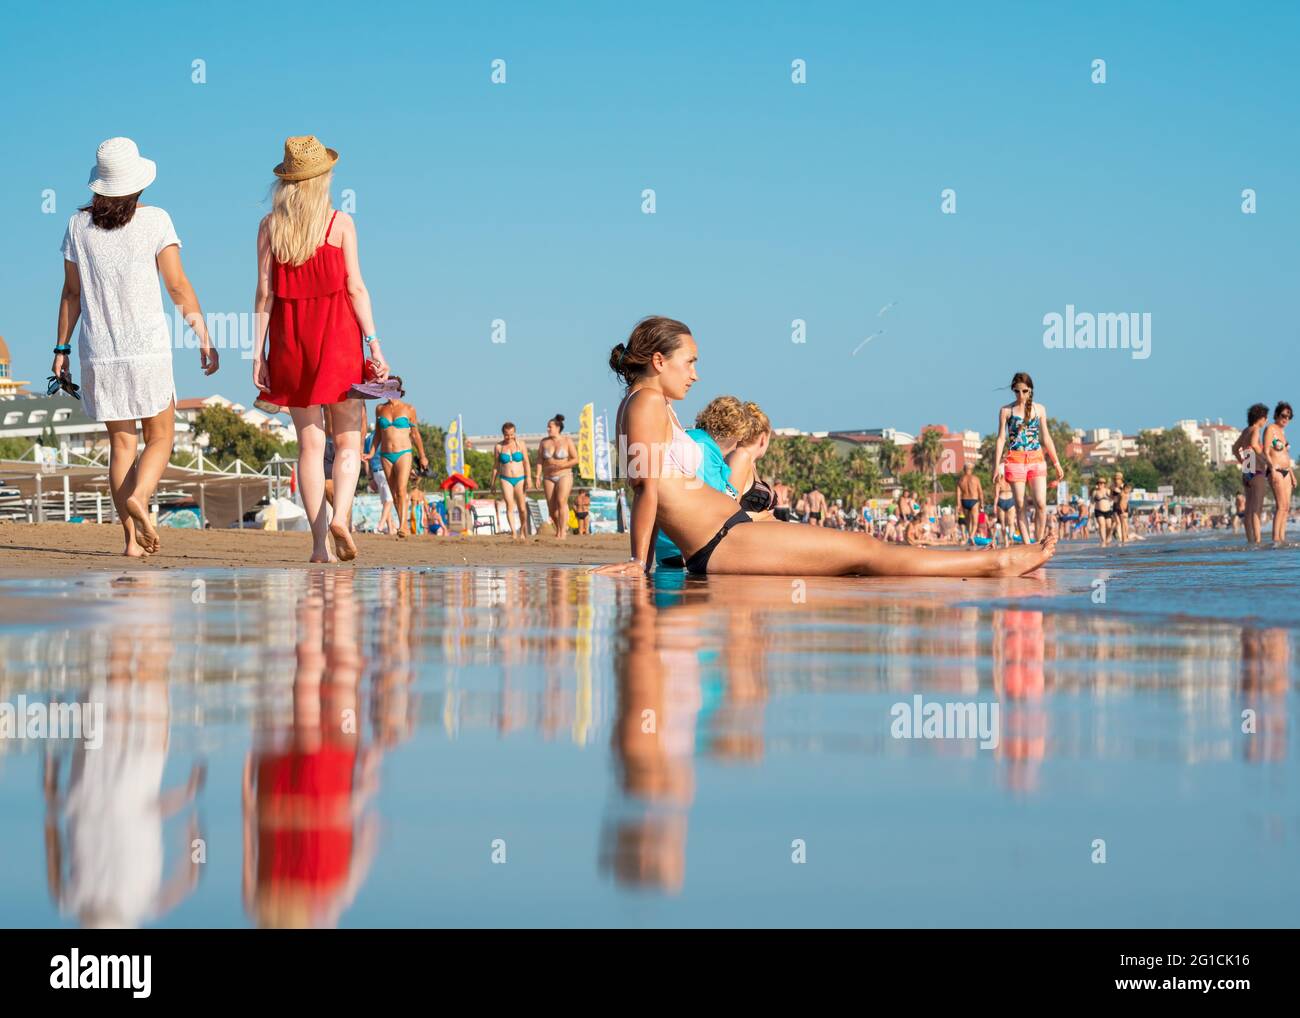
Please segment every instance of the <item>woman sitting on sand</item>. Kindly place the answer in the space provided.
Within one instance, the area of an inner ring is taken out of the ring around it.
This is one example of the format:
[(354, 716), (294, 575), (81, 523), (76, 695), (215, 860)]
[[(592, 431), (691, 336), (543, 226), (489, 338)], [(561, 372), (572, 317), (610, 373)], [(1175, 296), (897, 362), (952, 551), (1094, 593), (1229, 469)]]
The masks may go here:
[(429, 463), (422, 442), (416, 411), (410, 403), (397, 399), (390, 399), (376, 408), (375, 436), (380, 452), (384, 472), (394, 500), (397, 519), (404, 524), (398, 528), (398, 537), (405, 537), (410, 497), (408, 487), (413, 467), (413, 455), (417, 453), (421, 470), (427, 470)]
[(757, 462), (768, 451), (772, 430), (769, 418), (756, 403), (748, 402), (743, 405), (744, 422), (742, 430), (737, 434), (735, 447), (726, 457), (731, 473), (731, 482), (736, 491), (740, 492), (740, 506), (752, 514), (771, 514), (775, 506), (775, 494), (772, 487), (758, 477)]
[[(172, 454), (175, 416), (172, 342), (157, 283), (159, 272), (173, 302), (199, 338), (201, 363), (206, 376), (215, 373), (218, 363), (197, 298), (181, 264), (180, 241), (166, 210), (138, 204), (141, 193), (156, 177), (155, 162), (141, 157), (133, 140), (114, 137), (100, 144), (90, 184), (93, 200), (70, 218), (63, 242), (64, 280), (60, 302), (51, 383), (75, 391), (70, 370), (71, 335), (80, 318), (79, 350), (85, 415), (106, 425), (110, 443), (109, 486), (125, 536), (124, 556), (137, 557), (158, 552), (161, 543), (149, 515), (149, 502)], [(146, 447), (137, 462), (137, 421)]]
[[(357, 551), (350, 532), (352, 505), (360, 470), (361, 433), (366, 419), (363, 402), (347, 395), (363, 378), (365, 341), (378, 378), (387, 377), (388, 369), (379, 348), (369, 296), (359, 269), (356, 226), (349, 215), (331, 209), (330, 184), (338, 153), (323, 146), (313, 135), (286, 139), (283, 160), (273, 171), (276, 177), (272, 212), (261, 220), (257, 234), (258, 274), (254, 319), (259, 330), (269, 327), (269, 349), (264, 348), (267, 332), (256, 335), (253, 379), (264, 400), (289, 409), (298, 438), (299, 454), (297, 477), (313, 539), (311, 562), (355, 559)], [(324, 467), (326, 427), (322, 407), (331, 408), (330, 423), (336, 454), (333, 470), (332, 522), (328, 521)]]
[(777, 521), (754, 521), (727, 496), (699, 483), (695, 476), (702, 455), (678, 423), (670, 402), (682, 399), (696, 379), (697, 344), (686, 326), (670, 318), (650, 317), (637, 324), (626, 343), (618, 343), (610, 353), (610, 366), (629, 387), (616, 415), (620, 467), (636, 492), (632, 513), (630, 561), (599, 568), (599, 573), (638, 576), (651, 569), (651, 549), (655, 527), (662, 528), (684, 553), (689, 572), (771, 575), (830, 575), (1005, 576), (1029, 573), (1051, 558), (1055, 543), (978, 555), (929, 551), (887, 545), (869, 536), (815, 527), (791, 527)]
[[(727, 395), (714, 398), (697, 415), (694, 428), (685, 433), (700, 447), (702, 456), (696, 474), (698, 480), (734, 499), (739, 499), (739, 494), (731, 479), (731, 469), (726, 458), (735, 448), (739, 437), (745, 433), (750, 423), (743, 404), (734, 396)], [(684, 569), (684, 556), (663, 531), (656, 534), (655, 557), (662, 568)]]
[(1289, 442), (1285, 437), (1285, 429), (1293, 417), (1293, 410), (1288, 402), (1279, 402), (1274, 410), (1274, 422), (1267, 426), (1262, 439), (1269, 483), (1273, 492), (1276, 506), (1272, 531), (1274, 545), (1283, 544), (1289, 515), (1291, 497), (1296, 481), (1292, 460), (1289, 454)]

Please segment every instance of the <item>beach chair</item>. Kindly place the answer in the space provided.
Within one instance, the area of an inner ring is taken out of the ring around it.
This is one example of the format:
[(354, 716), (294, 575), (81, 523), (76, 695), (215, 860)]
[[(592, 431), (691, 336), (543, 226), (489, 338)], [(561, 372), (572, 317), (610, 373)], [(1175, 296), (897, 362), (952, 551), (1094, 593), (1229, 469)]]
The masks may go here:
[(488, 532), (494, 534), (498, 533), (497, 520), (497, 510), (495, 501), (486, 499), (472, 499), (469, 504), (471, 515), (471, 528), (473, 533), (477, 533), (482, 527), (488, 528)]
[(526, 502), (530, 521), (534, 533), (538, 532), (543, 525), (548, 522), (548, 508), (545, 499), (527, 498)]

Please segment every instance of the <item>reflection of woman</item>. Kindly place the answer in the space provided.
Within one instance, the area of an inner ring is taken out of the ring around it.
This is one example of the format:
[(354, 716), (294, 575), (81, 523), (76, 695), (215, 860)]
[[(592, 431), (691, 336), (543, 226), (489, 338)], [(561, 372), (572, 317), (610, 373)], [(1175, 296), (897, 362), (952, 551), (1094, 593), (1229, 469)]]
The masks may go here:
[(360, 752), (358, 685), (362, 660), (357, 644), (358, 622), (350, 573), (312, 573), (297, 611), (298, 639), (291, 716), (271, 719), (260, 725), (245, 765), (243, 788), (244, 842), (243, 889), (245, 908), (258, 925), (281, 928), (334, 926), (355, 896), (374, 856), (378, 828), (373, 815), (365, 815), (359, 834), (355, 831), (376, 781), (378, 759), (373, 751)]
[[(502, 439), (494, 448), (493, 464), (494, 468), (494, 478), (499, 479), (499, 486), (506, 505), (506, 516), (512, 539), (526, 538), (530, 531), (528, 519), (527, 498), (525, 489), (531, 472), (528, 451), (525, 445), (518, 441), (515, 425), (507, 420), (502, 426)], [(514, 526), (512, 510), (518, 513), (520, 524), (518, 530)]]
[(577, 465), (577, 449), (571, 437), (563, 434), (565, 415), (558, 414), (547, 423), (547, 436), (540, 442), (537, 469), (540, 485), (544, 489), (552, 521), (555, 526), (557, 539), (565, 539), (568, 535), (569, 496), (572, 486), (572, 468)]
[[(45, 780), (48, 811), (46, 825), (47, 875), (51, 893), (63, 912), (73, 914), (84, 927), (132, 927), (163, 916), (193, 892), (200, 872), (189, 845), (199, 834), (196, 817), (190, 816), (183, 857), (164, 884), (163, 822), (192, 802), (203, 783), (204, 767), (194, 764), (187, 786), (163, 792), (162, 785), (169, 740), (169, 701), (167, 684), (170, 646), (163, 629), (152, 633), (116, 633), (109, 646), (107, 681), (93, 683), (84, 702), (104, 705), (102, 745), (88, 749), (84, 740), (75, 749), (67, 792), (60, 796), (57, 758), (48, 761)], [(66, 839), (60, 831), (60, 811), (66, 821)]]
[(993, 673), (994, 687), (1002, 703), (1001, 733), (997, 752), (1008, 765), (1007, 777), (1011, 786), (1018, 791), (1033, 791), (1037, 783), (1037, 769), (1047, 752), (1047, 716), (1041, 703), (1045, 687), (1044, 660), (1046, 644), (1043, 613), (1038, 611), (1007, 610), (994, 612)]
[(398, 399), (390, 399), (377, 407), (374, 437), (379, 449), (383, 470), (394, 499), (396, 517), (399, 522), (398, 537), (405, 537), (409, 497), (408, 485), (412, 470), (412, 455), (418, 454), (421, 470), (428, 470), (428, 460), (424, 450), (415, 409), (411, 404)]

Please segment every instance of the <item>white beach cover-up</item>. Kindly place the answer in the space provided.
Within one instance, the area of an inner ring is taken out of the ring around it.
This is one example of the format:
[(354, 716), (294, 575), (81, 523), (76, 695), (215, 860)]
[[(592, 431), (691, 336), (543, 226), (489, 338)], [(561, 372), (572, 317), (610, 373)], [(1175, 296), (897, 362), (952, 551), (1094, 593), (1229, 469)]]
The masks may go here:
[(170, 330), (162, 302), (156, 257), (166, 246), (181, 244), (168, 213), (159, 207), (140, 206), (129, 224), (112, 231), (94, 227), (89, 212), (77, 212), (69, 221), (62, 247), (63, 258), (78, 265), (81, 284), (81, 318), (79, 351), (82, 393), (86, 415), (99, 422), (149, 418), (165, 410), (175, 397)]

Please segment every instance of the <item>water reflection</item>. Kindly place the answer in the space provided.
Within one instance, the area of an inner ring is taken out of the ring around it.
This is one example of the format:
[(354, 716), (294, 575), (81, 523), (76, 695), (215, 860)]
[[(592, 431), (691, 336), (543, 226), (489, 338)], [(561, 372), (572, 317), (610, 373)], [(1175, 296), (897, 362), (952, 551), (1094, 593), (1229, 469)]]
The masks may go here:
[[(203, 836), (197, 808), (204, 750), (233, 749), (243, 761), (242, 788), (215, 787), (202, 794), (208, 808), (238, 808), (243, 917), (259, 927), (337, 926), (381, 867), (380, 815), (403, 818), (437, 812), (436, 792), (387, 791), (381, 778), (387, 757), (425, 761), (438, 745), (483, 739), (543, 777), (558, 753), (586, 752), (580, 766), (599, 771), (609, 793), (584, 805), (599, 842), (576, 847), (602, 885), (687, 899), (704, 793), (728, 768), (761, 792), (769, 777), (808, 757), (861, 759), (858, 795), (880, 796), (864, 764), (890, 760), (905, 783), (913, 761), (938, 762), (955, 787), (985, 772), (1001, 798), (1051, 800), (1074, 793), (1047, 762), (1118, 763), (1134, 774), (1154, 760), (1190, 767), (1207, 762), (1266, 766), (1289, 762), (1288, 720), (1295, 675), (1292, 628), (1178, 618), (1152, 622), (1103, 611), (1060, 611), (1054, 597), (1068, 589), (1068, 580), (968, 582), (809, 580), (664, 575), (652, 586), (619, 585), (572, 568), (137, 574), (122, 583), (96, 577), (21, 591), (68, 601), (67, 626), (0, 632), (0, 697), (97, 698), (109, 707), (103, 749), (66, 745), (43, 766), (48, 883), (58, 911), (84, 925), (133, 925), (160, 920), (194, 892), (202, 866), (190, 848)], [(996, 701), (1001, 708), (1001, 739), (992, 753), (966, 742), (891, 739), (890, 705), (918, 693), (937, 700)], [(493, 815), (517, 816), (525, 804), (468, 769), (448, 774), (449, 786), (472, 798), (483, 788)], [(164, 780), (173, 731), (183, 736), (170, 783)], [(0, 739), (0, 757), (32, 748)], [(209, 849), (228, 859), (235, 845)]]

